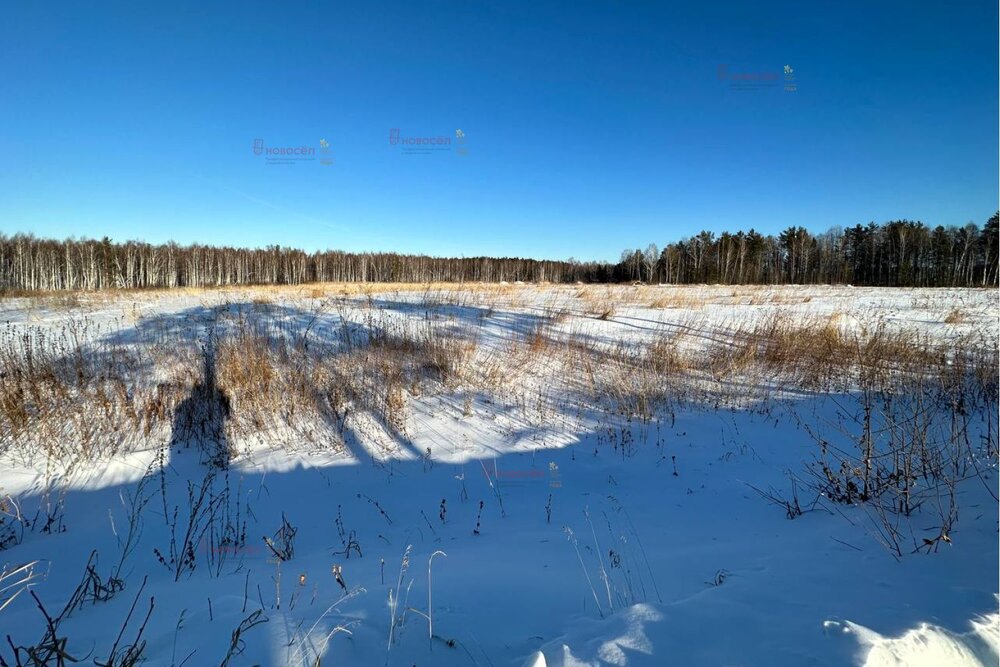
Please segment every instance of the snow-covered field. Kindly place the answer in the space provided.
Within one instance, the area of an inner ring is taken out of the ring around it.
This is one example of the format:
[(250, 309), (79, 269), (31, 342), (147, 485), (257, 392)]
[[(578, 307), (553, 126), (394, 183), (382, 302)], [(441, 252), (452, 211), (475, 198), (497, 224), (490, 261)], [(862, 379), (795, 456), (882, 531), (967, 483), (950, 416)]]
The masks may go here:
[[(0, 656), (11, 666), (54, 649), (95, 664), (210, 665), (992, 665), (999, 659), (996, 347), (1000, 312), (994, 290), (803, 287), (473, 285), (469, 286), (323, 286), (54, 296), (0, 300), (0, 511), (0, 639)], [(860, 489), (864, 474), (876, 492)]]

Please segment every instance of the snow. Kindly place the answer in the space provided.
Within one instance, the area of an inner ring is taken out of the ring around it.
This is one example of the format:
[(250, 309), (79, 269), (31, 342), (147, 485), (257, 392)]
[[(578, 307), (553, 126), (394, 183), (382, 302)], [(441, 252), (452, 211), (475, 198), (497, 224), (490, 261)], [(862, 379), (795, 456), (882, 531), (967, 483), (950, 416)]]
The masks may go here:
[[(866, 650), (863, 664), (867, 667), (893, 667), (901, 665), (911, 665), (921, 667), (933, 667), (939, 665), (975, 666), (993, 664), (1000, 649), (1000, 616), (995, 612), (970, 621), (971, 630), (963, 633), (952, 632), (945, 628), (926, 623), (922, 623), (898, 637), (885, 637), (874, 631), (859, 625), (848, 622), (842, 625), (843, 632), (856, 634), (858, 641)], [(837, 623), (829, 622), (829, 626), (836, 627)]]
[[(78, 460), (71, 468), (9, 450), (0, 459), (0, 496), (11, 495), (27, 515), (62, 498), (64, 530), (26, 532), (23, 543), (0, 552), (0, 569), (38, 560), (33, 590), (52, 616), (61, 612), (95, 549), (102, 578), (119, 563), (134, 498), (147, 497), (138, 544), (122, 561), (123, 590), (108, 601), (84, 604), (59, 625), (73, 657), (104, 660), (138, 597), (121, 645), (133, 642), (153, 597), (155, 603), (143, 636), (147, 665), (221, 664), (242, 621), (234, 665), (404, 665), (521, 665), (559, 667), (586, 665), (996, 665), (1000, 633), (995, 460), (983, 483), (971, 479), (958, 487), (960, 515), (951, 540), (935, 553), (894, 557), (876, 540), (866, 510), (823, 502), (793, 521), (753, 489), (788, 489), (788, 475), (815, 459), (817, 447), (806, 427), (834, 423), (854, 397), (773, 392), (749, 407), (685, 405), (649, 424), (633, 423), (614, 433), (636, 444), (628, 457), (611, 443), (607, 418), (571, 400), (541, 361), (512, 374), (521, 404), (468, 388), (411, 395), (404, 438), (395, 438), (360, 414), (355, 441), (342, 451), (297, 441), (277, 445), (264, 436), (241, 443), (245, 452), (211, 482), (214, 494), (230, 490), (226, 506), (247, 518), (247, 543), (232, 553), (199, 543), (195, 571), (175, 577), (153, 554), (169, 550), (168, 518), (177, 505), (184, 525), (191, 483), (196, 491), (209, 469), (195, 448), (176, 443), (160, 455), (169, 433), (102, 460)], [(997, 293), (985, 290), (822, 287), (607, 287), (504, 285), (349, 293), (335, 310), (307, 288), (195, 291), (83, 296), (71, 310), (31, 299), (0, 300), (0, 319), (15, 327), (59, 327), (71, 317), (85, 317), (106, 336), (143, 342), (154, 332), (194, 336), (220, 312), (262, 297), (285, 309), (292, 327), (298, 312), (318, 312), (317, 336), (346, 319), (361, 322), (370, 308), (416, 327), (429, 318), (478, 336), (478, 356), (508, 358), (506, 341), (534, 330), (545, 313), (563, 312), (551, 325), (552, 334), (586, 337), (606, 346), (647, 342), (665, 329), (690, 331), (685, 345), (704, 346), (741, 324), (779, 312), (858, 329), (881, 317), (892, 327), (914, 328), (943, 346), (970, 334), (998, 340)], [(26, 645), (41, 638), (45, 625), (33, 599), (24, 593), (0, 612), (0, 635)], [(293, 558), (278, 564), (262, 538), (274, 536), (285, 516), (296, 529)], [(912, 530), (922, 536), (934, 518), (918, 514)], [(607, 320), (592, 312), (601, 300), (615, 305)], [(346, 547), (340, 531), (356, 539), (361, 554)], [(965, 314), (957, 324), (943, 322), (956, 307)], [(397, 603), (391, 644), (390, 590)], [(349, 596), (333, 575), (338, 565)]]

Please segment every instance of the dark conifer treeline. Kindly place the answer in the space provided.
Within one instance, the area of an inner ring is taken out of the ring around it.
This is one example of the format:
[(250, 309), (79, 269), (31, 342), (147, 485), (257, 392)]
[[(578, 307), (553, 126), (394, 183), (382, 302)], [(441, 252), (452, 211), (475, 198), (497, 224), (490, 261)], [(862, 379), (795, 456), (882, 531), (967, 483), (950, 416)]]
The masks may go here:
[(802, 227), (790, 227), (776, 236), (766, 236), (753, 231), (716, 235), (704, 231), (694, 237), (670, 244), (661, 251), (652, 245), (645, 250), (625, 251), (617, 267), (618, 279), (678, 283), (771, 284), (789, 283), (808, 284), (822, 283), (885, 286), (996, 286), (998, 282), (998, 215), (994, 214), (982, 229), (971, 223), (963, 227), (928, 227), (921, 223), (904, 220), (832, 229), (816, 236)]
[(45, 240), (22, 234), (0, 235), (0, 292), (73, 289), (203, 287), (250, 284), (298, 284), (321, 281), (342, 282), (517, 282), (611, 282), (634, 281), (678, 283), (774, 284), (787, 283), (845, 283), (884, 286), (993, 286), (998, 285), (998, 215), (994, 215), (981, 231), (977, 226), (928, 228), (920, 222), (900, 221), (836, 229), (815, 236), (802, 227), (792, 227), (774, 237), (752, 231), (718, 235), (708, 232), (668, 245), (661, 251), (651, 244), (646, 250), (625, 251), (619, 263), (538, 260), (514, 258), (439, 258), (391, 253), (306, 252), (290, 248), (253, 249), (135, 242), (114, 243), (110, 240)]

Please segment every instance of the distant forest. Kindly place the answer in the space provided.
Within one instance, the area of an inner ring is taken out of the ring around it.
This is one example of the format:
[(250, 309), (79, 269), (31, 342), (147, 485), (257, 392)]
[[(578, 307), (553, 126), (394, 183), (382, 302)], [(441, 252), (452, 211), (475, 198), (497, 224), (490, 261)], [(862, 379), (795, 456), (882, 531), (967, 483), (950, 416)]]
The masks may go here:
[(517, 258), (441, 258), (391, 253), (307, 252), (275, 246), (259, 249), (222, 247), (99, 240), (48, 240), (22, 234), (0, 235), (0, 293), (56, 290), (197, 287), (261, 284), (299, 284), (322, 281), (337, 282), (607, 282), (762, 284), (847, 284), (875, 286), (998, 286), (998, 215), (994, 214), (981, 229), (972, 223), (962, 227), (934, 227), (906, 220), (833, 229), (818, 235), (796, 225), (773, 237), (753, 231), (716, 234), (706, 231), (659, 249), (656, 245), (623, 252), (618, 263), (537, 260)]

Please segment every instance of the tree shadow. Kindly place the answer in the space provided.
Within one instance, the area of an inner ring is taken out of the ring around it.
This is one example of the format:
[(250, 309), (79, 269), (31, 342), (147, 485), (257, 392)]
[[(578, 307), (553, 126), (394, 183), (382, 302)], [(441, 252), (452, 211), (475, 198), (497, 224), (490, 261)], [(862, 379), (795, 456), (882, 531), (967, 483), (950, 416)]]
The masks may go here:
[(222, 470), (229, 466), (232, 456), (226, 432), (226, 422), (231, 414), (231, 404), (227, 393), (218, 387), (216, 372), (216, 340), (211, 336), (201, 344), (202, 364), (202, 377), (192, 387), (189, 395), (176, 405), (169, 446), (172, 456), (178, 456), (193, 446), (198, 450), (200, 462)]

